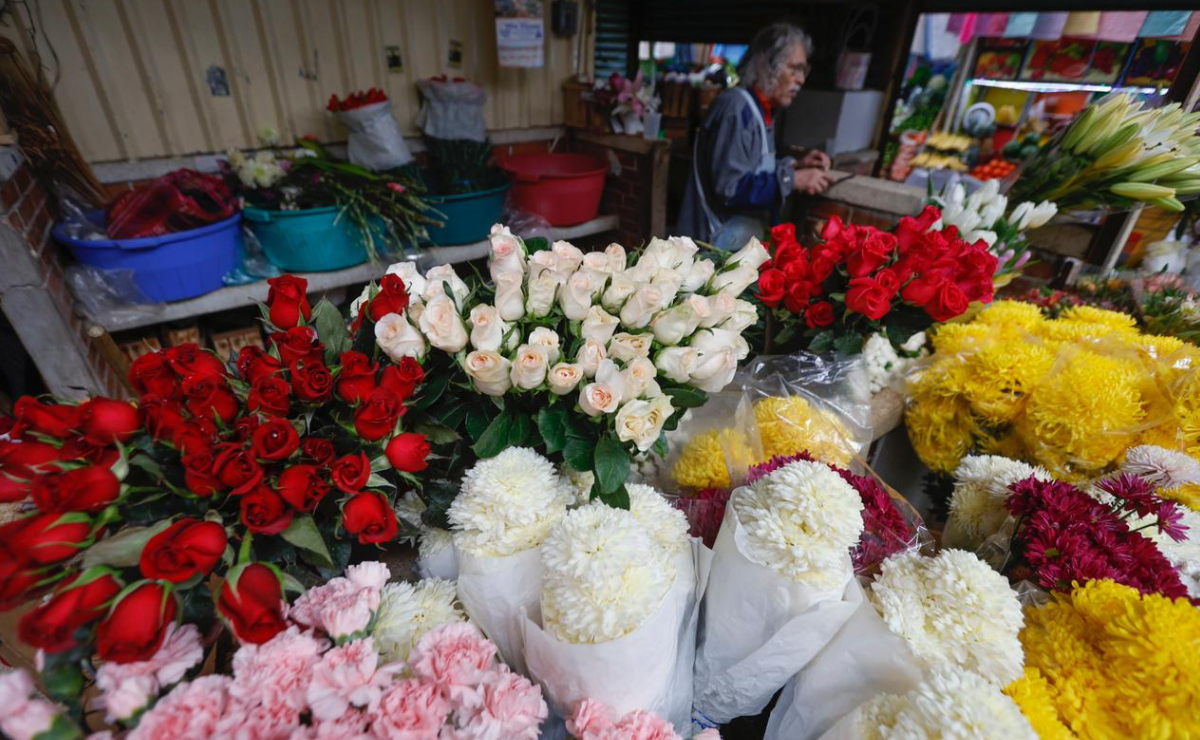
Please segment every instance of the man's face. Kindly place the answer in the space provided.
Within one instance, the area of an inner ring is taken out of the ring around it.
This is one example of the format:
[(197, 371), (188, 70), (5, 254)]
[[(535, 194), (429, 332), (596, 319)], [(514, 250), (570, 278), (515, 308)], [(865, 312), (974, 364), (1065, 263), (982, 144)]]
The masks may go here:
[(771, 97), (774, 104), (785, 108), (790, 105), (805, 81), (809, 70), (808, 58), (806, 50), (802, 44), (796, 44), (791, 49)]

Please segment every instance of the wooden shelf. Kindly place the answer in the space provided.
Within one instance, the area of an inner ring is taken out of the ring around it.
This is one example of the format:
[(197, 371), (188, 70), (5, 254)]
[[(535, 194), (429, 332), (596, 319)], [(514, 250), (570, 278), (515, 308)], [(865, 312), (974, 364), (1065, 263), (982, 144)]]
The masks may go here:
[[(141, 316), (131, 317), (116, 311), (95, 322), (110, 333), (215, 313), (248, 306), (266, 300), (269, 287), (265, 280), (253, 283), (223, 288), (196, 298), (163, 305), (163, 309), (153, 316)], [(310, 293), (317, 293), (363, 283), (380, 278), (386, 272), (387, 264), (366, 263), (342, 270), (298, 274), (307, 280)], [(474, 244), (423, 248), (415, 259), (425, 268), (445, 264), (455, 264), (483, 258), (489, 254), (490, 244), (485, 240)], [(616, 229), (619, 217), (609, 214), (575, 226), (551, 229), (550, 238), (555, 239), (569, 239), (592, 235)]]

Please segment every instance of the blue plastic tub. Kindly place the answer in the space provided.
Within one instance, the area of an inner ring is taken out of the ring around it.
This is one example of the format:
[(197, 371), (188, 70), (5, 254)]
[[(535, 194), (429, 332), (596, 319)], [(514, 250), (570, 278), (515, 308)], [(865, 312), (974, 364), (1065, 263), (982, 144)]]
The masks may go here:
[[(350, 218), (335, 205), (291, 211), (267, 210), (251, 207), (244, 208), (243, 213), (251, 229), (260, 242), (269, 261), (285, 271), (310, 272), (339, 270), (363, 263), (367, 260), (367, 254), (360, 231)], [(385, 252), (389, 245), (386, 230), (381, 222), (372, 229), (378, 251)]]
[(128, 269), (133, 271), (136, 283), (146, 296), (154, 301), (169, 302), (187, 299), (208, 293), (223, 287), (223, 277), (236, 266), (242, 243), (241, 214), (207, 226), (163, 236), (132, 239), (115, 239), (85, 240), (73, 238), (64, 233), (62, 223), (53, 229), (54, 238), (65, 246), (80, 263), (104, 269)]
[(498, 187), (487, 190), (455, 195), (424, 195), (425, 201), (442, 214), (443, 227), (428, 227), (429, 237), (435, 245), (446, 246), (468, 244), (480, 241), (488, 237), (492, 225), (499, 222), (505, 199), (510, 184), (506, 183)]

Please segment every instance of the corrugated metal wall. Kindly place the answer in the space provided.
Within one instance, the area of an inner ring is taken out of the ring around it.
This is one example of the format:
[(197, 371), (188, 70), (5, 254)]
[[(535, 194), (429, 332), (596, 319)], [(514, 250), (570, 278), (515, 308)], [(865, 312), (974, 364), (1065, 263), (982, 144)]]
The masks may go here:
[[(445, 72), (481, 83), (490, 93), (485, 113), (489, 129), (506, 129), (562, 123), (561, 83), (574, 73), (575, 39), (551, 36), (548, 21), (544, 65), (541, 69), (503, 69), (497, 65), (493, 0), (29, 0), (39, 50), (49, 78), (56, 76), (50, 46), (58, 56), (56, 99), (85, 157), (96, 162), (208, 152), (256, 145), (258, 127), (271, 125), (289, 139), (312, 132), (324, 140), (343, 140), (344, 131), (324, 109), (329, 96), (377, 85), (393, 99), (395, 116), (407, 132), (413, 132), (418, 107), (415, 80)], [(1, 31), (29, 54), (35, 43), (26, 14), (18, 12)], [(388, 72), (385, 47), (400, 46), (403, 71)], [(462, 43), (461, 68), (447, 66), (452, 40)], [(223, 70), (229, 94), (214, 94), (212, 82)]]

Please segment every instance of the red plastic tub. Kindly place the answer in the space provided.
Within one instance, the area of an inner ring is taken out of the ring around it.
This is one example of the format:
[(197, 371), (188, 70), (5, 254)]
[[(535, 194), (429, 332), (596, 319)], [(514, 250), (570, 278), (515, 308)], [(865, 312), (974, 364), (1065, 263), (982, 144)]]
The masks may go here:
[(561, 153), (535, 153), (512, 156), (502, 160), (498, 163), (513, 179), (513, 186), (510, 192), (512, 203), (518, 208), (542, 216), (553, 226), (571, 226), (595, 219), (598, 213), (608, 163), (602, 158), (588, 155)]

